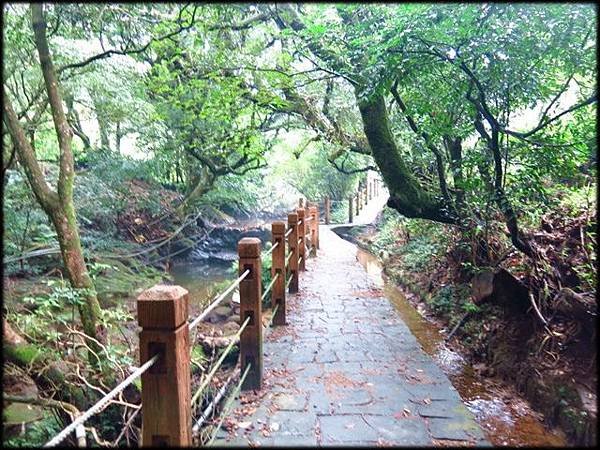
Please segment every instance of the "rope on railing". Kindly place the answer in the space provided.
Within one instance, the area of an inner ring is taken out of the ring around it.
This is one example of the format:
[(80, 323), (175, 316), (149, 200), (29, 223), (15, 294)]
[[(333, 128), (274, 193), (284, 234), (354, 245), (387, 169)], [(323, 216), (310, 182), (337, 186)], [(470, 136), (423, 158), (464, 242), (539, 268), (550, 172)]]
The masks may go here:
[(299, 238), (298, 241), (298, 245), (300, 245), (300, 242), (301, 244), (303, 238)]
[(275, 282), (278, 278), (280, 274), (278, 272), (273, 278), (269, 284), (265, 289), (263, 294), (261, 298), (261, 302), (264, 301), (264, 300), (271, 290), (272, 289)]
[(55, 446), (62, 442), (69, 434), (91, 417), (99, 412), (107, 405), (109, 401), (131, 384), (147, 370), (158, 360), (160, 355), (157, 354), (137, 369), (110, 392), (107, 394), (96, 403), (53, 438), (45, 444), (45, 447), (50, 447)]
[(293, 256), (293, 252), (289, 252), (288, 256), (286, 258), (285, 263), (285, 267), (288, 267), (289, 261), (290, 261), (292, 256)]
[(231, 410), (231, 406), (235, 397), (237, 396), (246, 377), (251, 367), (251, 364), (247, 364), (244, 374), (240, 377), (240, 380), (236, 386), (232, 393), (228, 398), (223, 408), (224, 413), (222, 414), (219, 422), (216, 428), (209, 441), (206, 445), (210, 445), (214, 440), (221, 427), (225, 417), (230, 415)]
[(217, 296), (209, 306), (195, 319), (189, 324), (189, 330), (191, 330), (201, 322), (229, 293), (242, 282), (244, 278), (250, 274), (250, 270), (246, 270), (235, 280), (232, 283), (224, 292)]
[(240, 337), (250, 320), (248, 316), (236, 334), (231, 338), (231, 342), (229, 344), (222, 352), (219, 358), (212, 368), (210, 372), (205, 376), (204, 380), (192, 398), (191, 401), (192, 406), (193, 406), (203, 391), (212, 379), (218, 369), (221, 365), (225, 358), (233, 347), (236, 341)]
[(299, 226), (303, 224), (302, 223), (304, 222), (304, 219), (300, 220), (297, 222), (298, 227)]
[(293, 232), (293, 228), (291, 228), (285, 233), (284, 237), (286, 238)]
[(305, 223), (310, 221), (314, 219), (313, 218), (311, 215), (310, 217), (308, 217), (304, 219)]
[(286, 290), (289, 289), (289, 285), (290, 285), (293, 278), (294, 277), (290, 277), (286, 283)]
[(265, 251), (262, 255), (263, 256), (267, 256), (271, 254), (279, 244), (279, 242), (276, 242), (271, 248)]
[(200, 427), (206, 420), (208, 416), (220, 401), (223, 396), (227, 390), (232, 380), (240, 374), (240, 369), (236, 368), (231, 374), (210, 403), (205, 409), (200, 417), (192, 428), (192, 433), (197, 433)]
[(300, 257), (298, 261), (298, 265), (300, 266), (302, 261), (303, 261), (303, 257)]
[(271, 327), (272, 324), (275, 316), (277, 312), (279, 305), (280, 304), (276, 304), (275, 308), (273, 308), (272, 314), (268, 322), (265, 326), (265, 328), (267, 328)]

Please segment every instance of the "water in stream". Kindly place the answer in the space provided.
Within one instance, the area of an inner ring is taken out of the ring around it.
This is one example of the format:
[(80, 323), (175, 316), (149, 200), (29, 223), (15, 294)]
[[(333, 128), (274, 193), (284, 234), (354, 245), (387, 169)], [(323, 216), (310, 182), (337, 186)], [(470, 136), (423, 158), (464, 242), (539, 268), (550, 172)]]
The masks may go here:
[[(563, 446), (567, 444), (560, 432), (547, 430), (543, 425), (541, 416), (533, 411), (528, 404), (509, 388), (491, 380), (477, 375), (473, 369), (461, 356), (444, 345), (444, 336), (436, 325), (426, 320), (393, 283), (384, 280), (381, 265), (377, 258), (364, 250), (358, 249), (357, 258), (372, 279), (382, 288), (425, 351), (430, 354), (448, 375), (468, 407), (475, 415), (491, 443), (495, 445), (524, 446)], [(215, 287), (226, 280), (234, 280), (234, 275), (229, 269), (232, 263), (226, 262), (219, 264), (213, 261), (209, 264), (203, 262), (183, 260), (174, 264), (170, 270), (176, 284), (181, 285), (189, 291), (191, 313), (200, 312), (217, 293)]]
[(444, 343), (444, 336), (435, 324), (425, 319), (392, 282), (387, 282), (382, 275), (382, 266), (376, 257), (359, 248), (356, 257), (373, 281), (383, 288), (385, 294), (395, 307), (401, 317), (415, 336), (422, 347), (440, 366), (447, 374), (465, 402), (466, 406), (472, 411), (492, 444), (498, 446), (504, 445), (513, 446), (565, 446), (566, 442), (561, 432), (547, 429), (543, 424), (541, 415), (533, 411), (527, 402), (519, 397), (517, 393), (500, 382), (478, 376), (471, 366), (457, 353), (448, 348)]

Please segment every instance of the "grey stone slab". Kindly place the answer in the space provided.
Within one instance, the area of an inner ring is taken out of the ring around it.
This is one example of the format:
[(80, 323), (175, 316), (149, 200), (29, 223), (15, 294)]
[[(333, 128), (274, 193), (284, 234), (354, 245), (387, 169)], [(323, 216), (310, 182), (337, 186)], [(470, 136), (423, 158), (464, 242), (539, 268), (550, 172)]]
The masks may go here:
[(313, 435), (295, 435), (275, 434), (273, 440), (273, 445), (279, 447), (316, 447), (318, 444), (316, 433), (311, 434)]
[(377, 431), (378, 438), (385, 440), (397, 445), (408, 446), (425, 446), (432, 445), (431, 439), (424, 421), (416, 419), (411, 419), (407, 418), (401, 419), (397, 419), (393, 417), (373, 415), (363, 415), (364, 420), (374, 429)]
[(434, 418), (459, 418), (469, 414), (469, 412), (465, 406), (461, 403), (457, 403), (456, 401), (438, 400), (429, 400), (426, 404), (417, 404), (417, 411), (421, 417)]
[(274, 436), (278, 434), (295, 435), (310, 435), (315, 433), (315, 429), (317, 422), (317, 418), (316, 414), (309, 411), (285, 411), (281, 410), (275, 412), (268, 417), (267, 418), (267, 423), (270, 428), (276, 422), (278, 425), (278, 431), (270, 433)]
[(421, 400), (427, 398), (431, 400), (444, 400), (461, 402), (460, 396), (458, 394), (455, 389), (448, 385), (424, 384), (404, 382), (402, 385), (403, 389), (407, 390), (416, 400)]
[(317, 389), (309, 391), (308, 396), (308, 401), (307, 406), (308, 410), (312, 413), (319, 414), (331, 414), (334, 409), (334, 400), (330, 399), (326, 392), (323, 387), (323, 389)]
[(401, 384), (392, 382), (378, 382), (368, 387), (375, 401), (384, 401), (388, 399), (393, 399), (404, 404), (414, 398), (412, 394), (404, 388)]
[(279, 392), (274, 395), (272, 400), (275, 407), (280, 410), (285, 411), (304, 411), (307, 406), (308, 399), (306, 394), (297, 394), (286, 392)]
[(321, 438), (323, 444), (344, 443), (355, 441), (377, 441), (378, 433), (375, 429), (367, 424), (360, 414), (355, 415), (340, 415), (318, 416), (320, 426)]

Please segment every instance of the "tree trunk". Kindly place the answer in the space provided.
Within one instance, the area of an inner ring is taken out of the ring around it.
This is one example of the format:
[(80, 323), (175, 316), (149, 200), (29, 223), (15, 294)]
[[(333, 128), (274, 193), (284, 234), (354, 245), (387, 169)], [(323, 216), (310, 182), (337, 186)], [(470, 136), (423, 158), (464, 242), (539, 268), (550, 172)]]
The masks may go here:
[(216, 177), (207, 167), (203, 167), (200, 172), (199, 176), (193, 178), (193, 184), (181, 203), (181, 204), (177, 206), (176, 211), (179, 215), (183, 215), (189, 204), (205, 195), (213, 187)]
[(502, 158), (499, 145), (499, 134), (497, 130), (493, 128), (491, 138), (488, 142), (488, 146), (492, 152), (494, 160), (494, 189), (496, 202), (505, 219), (506, 224), (510, 234), (511, 241), (515, 247), (533, 259), (537, 258), (535, 251), (531, 246), (527, 239), (524, 239), (519, 229), (517, 216), (504, 190), (502, 181), (503, 179)]
[(91, 96), (98, 125), (98, 128), (100, 136), (100, 146), (103, 151), (111, 151), (110, 145), (108, 127), (108, 123), (104, 118), (104, 114), (101, 107), (100, 100), (96, 95), (92, 94)]
[(463, 184), (464, 183), (462, 167), (462, 138), (457, 138), (453, 139), (449, 136), (445, 136), (444, 141), (450, 155), (450, 167), (452, 174), (454, 184), (456, 204), (458, 210), (463, 212), (465, 198)]
[(384, 96), (376, 93), (366, 100), (360, 100), (360, 94), (357, 90), (356, 94), (366, 136), (372, 151), (372, 155), (380, 169), (390, 193), (388, 205), (407, 217), (414, 217), (427, 219), (445, 223), (456, 224), (456, 218), (452, 216), (442, 199), (437, 199), (423, 189), (419, 184), (405, 164), (396, 145), (389, 126), (388, 117)]
[(116, 150), (119, 155), (121, 151), (121, 141), (124, 134), (123, 133), (121, 129), (121, 121), (117, 121), (116, 126), (115, 138), (116, 142)]
[[(72, 131), (66, 119), (56, 76), (49, 51), (46, 35), (46, 25), (41, 4), (32, 4), (31, 8), (35, 42), (38, 52), (60, 151), (59, 174), (57, 191), (53, 191), (46, 181), (31, 144), (27, 139), (24, 131), (5, 92), (3, 101), (4, 119), (17, 150), (18, 157), (34, 193), (38, 201), (54, 225), (57, 234), (65, 268), (71, 285), (75, 289), (82, 289), (84, 302), (78, 307), (85, 333), (89, 336), (98, 339), (96, 326), (100, 313), (100, 308), (92, 282), (87, 271), (81, 247), (73, 200), (74, 164), (72, 149)], [(90, 360), (95, 361), (91, 351)], [(92, 349), (98, 346), (91, 344)]]

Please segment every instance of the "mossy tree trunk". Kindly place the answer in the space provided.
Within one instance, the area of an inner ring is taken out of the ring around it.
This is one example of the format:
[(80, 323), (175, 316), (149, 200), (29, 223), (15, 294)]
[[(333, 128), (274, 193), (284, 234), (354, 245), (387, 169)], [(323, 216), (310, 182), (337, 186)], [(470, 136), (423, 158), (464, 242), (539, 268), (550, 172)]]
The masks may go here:
[(57, 79), (49, 50), (46, 32), (46, 23), (41, 4), (31, 4), (31, 10), (35, 42), (39, 57), (60, 151), (59, 174), (56, 192), (49, 186), (38, 162), (32, 145), (28, 140), (9, 99), (4, 91), (3, 104), (5, 122), (17, 151), (18, 159), (25, 172), (36, 198), (52, 222), (57, 234), (66, 273), (72, 287), (81, 290), (84, 301), (78, 307), (85, 334), (93, 338), (97, 338), (97, 325), (100, 313), (100, 308), (92, 281), (87, 270), (81, 246), (73, 199), (74, 167), (74, 159), (72, 149), (73, 132), (67, 121)]
[(390, 194), (388, 205), (407, 217), (417, 217), (445, 223), (456, 224), (456, 217), (452, 215), (441, 197), (437, 198), (423, 188), (407, 167), (400, 153), (390, 129), (385, 99), (382, 94), (375, 94), (361, 100), (361, 93), (357, 89), (357, 99), (365, 133), (371, 149), (371, 153), (377, 164), (385, 181)]

